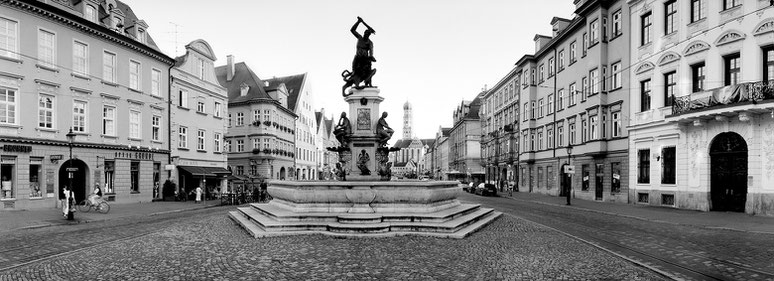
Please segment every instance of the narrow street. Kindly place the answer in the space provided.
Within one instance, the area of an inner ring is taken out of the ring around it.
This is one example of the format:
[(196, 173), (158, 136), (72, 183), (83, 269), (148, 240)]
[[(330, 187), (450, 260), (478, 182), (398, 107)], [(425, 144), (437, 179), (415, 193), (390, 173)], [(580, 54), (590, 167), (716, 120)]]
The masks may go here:
[(467, 194), (460, 197), (461, 200), (480, 203), (492, 207), (509, 215), (526, 219), (555, 229), (577, 238), (668, 274), (674, 277), (689, 280), (774, 280), (774, 236), (765, 234), (673, 224), (641, 220), (564, 206), (543, 204), (521, 199), (517, 192), (513, 198), (501, 197), (485, 197)]

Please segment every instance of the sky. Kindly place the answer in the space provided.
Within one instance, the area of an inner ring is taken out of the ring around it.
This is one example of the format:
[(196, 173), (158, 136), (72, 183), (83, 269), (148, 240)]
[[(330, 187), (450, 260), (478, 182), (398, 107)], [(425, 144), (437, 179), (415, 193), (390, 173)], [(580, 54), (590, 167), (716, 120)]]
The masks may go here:
[(378, 70), (372, 84), (378, 87), (385, 100), (379, 109), (390, 114), (387, 121), (395, 131), (393, 140), (402, 137), (403, 105), (407, 100), (413, 107), (413, 134), (420, 138), (434, 138), (439, 126), (449, 127), (453, 126), (453, 113), (463, 100), (471, 100), (486, 87), (490, 87), (506, 75), (521, 56), (534, 53), (534, 34), (551, 35), (550, 21), (555, 16), (571, 19), (575, 8), (571, 0), (330, 0), (224, 0), (214, 1), (192, 0), (124, 0), (149, 27), (148, 31), (162, 51), (173, 57), (183, 55), (186, 45), (197, 38), (207, 41), (216, 53), (216, 66), (226, 65), (226, 55), (233, 55), (236, 62), (245, 62), (261, 79), (307, 73), (313, 96), (313, 107), (318, 111), (323, 107), (328, 118), (348, 109), (341, 95), (342, 71), (350, 68), (355, 52), (356, 38), (348, 31), (360, 15), (376, 32), (371, 36), (377, 61), (372, 66)]

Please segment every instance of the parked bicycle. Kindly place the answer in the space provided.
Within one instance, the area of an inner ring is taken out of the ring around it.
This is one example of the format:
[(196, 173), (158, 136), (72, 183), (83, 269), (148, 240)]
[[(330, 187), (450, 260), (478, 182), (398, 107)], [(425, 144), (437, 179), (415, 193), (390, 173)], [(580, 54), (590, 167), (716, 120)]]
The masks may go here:
[(110, 209), (110, 205), (105, 201), (101, 200), (100, 202), (95, 205), (91, 203), (88, 199), (85, 199), (82, 201), (77, 205), (79, 210), (84, 213), (89, 212), (93, 207), (97, 212), (105, 214), (108, 213)]

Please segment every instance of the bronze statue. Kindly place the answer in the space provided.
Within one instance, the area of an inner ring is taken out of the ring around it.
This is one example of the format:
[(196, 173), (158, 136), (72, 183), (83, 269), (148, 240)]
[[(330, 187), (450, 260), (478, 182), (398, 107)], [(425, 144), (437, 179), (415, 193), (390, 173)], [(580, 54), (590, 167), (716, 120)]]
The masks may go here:
[[(357, 38), (356, 53), (352, 63), (352, 71), (345, 70), (341, 73), (345, 83), (342, 89), (342, 94), (344, 97), (348, 96), (345, 92), (347, 88), (351, 86), (360, 87), (360, 82), (364, 83), (364, 87), (372, 87), (372, 76), (376, 73), (376, 69), (372, 69), (372, 62), (377, 62), (373, 55), (373, 43), (370, 39), (370, 34), (375, 34), (375, 30), (366, 23), (359, 16), (357, 22), (351, 27), (351, 33)], [(357, 31), (357, 28), (361, 22), (367, 28), (361, 36)]]
[(358, 157), (357, 167), (361, 170), (361, 175), (370, 175), (371, 173), (369, 168), (368, 167), (368, 162), (370, 161), (370, 157), (366, 151), (365, 150), (361, 150), (361, 152), (359, 156)]
[(346, 181), (346, 172), (343, 167), (342, 162), (338, 162), (334, 165), (336, 165), (336, 168), (334, 172), (338, 180), (342, 181)]
[(346, 113), (342, 112), (338, 123), (334, 129), (334, 133), (335, 137), (339, 142), (341, 147), (347, 147), (352, 133), (350, 120), (346, 117)]
[(385, 119), (388, 115), (388, 113), (387, 112), (383, 112), (382, 117), (378, 120), (376, 132), (379, 139), (379, 146), (386, 146), (387, 143), (392, 136), (394, 132), (394, 130), (389, 127)]
[(389, 152), (398, 151), (400, 148), (393, 148), (381, 147), (377, 149), (376, 154), (375, 154), (378, 166), (377, 170), (377, 174), (380, 176), (380, 180), (385, 181), (389, 181), (391, 178), (391, 167), (392, 163), (387, 161), (389, 161)]

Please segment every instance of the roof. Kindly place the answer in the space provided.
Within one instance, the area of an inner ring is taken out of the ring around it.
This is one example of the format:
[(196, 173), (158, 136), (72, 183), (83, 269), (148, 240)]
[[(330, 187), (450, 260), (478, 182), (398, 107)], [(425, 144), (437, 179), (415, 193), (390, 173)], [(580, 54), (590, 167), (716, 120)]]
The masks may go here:
[[(116, 0), (117, 8), (123, 12), (125, 16), (124, 23), (133, 23), (140, 20), (135, 14), (131, 8), (131, 7), (124, 3), (118, 0)], [(146, 44), (155, 50), (160, 51), (154, 40), (150, 36), (149, 32), (146, 32)], [(131, 37), (133, 37), (127, 34), (123, 34)]]
[(288, 108), (296, 113), (296, 106), (298, 99), (300, 93), (306, 79), (306, 73), (302, 74), (294, 75), (282, 77), (274, 77), (265, 81), (269, 83), (268, 88), (273, 88), (277, 87), (281, 84), (284, 83), (288, 91)]
[[(264, 83), (244, 62), (239, 62), (234, 65), (234, 76), (231, 81), (227, 81), (227, 65), (221, 66), (215, 68), (215, 73), (219, 83), (227, 89), (227, 93), (229, 103), (234, 103), (260, 99), (265, 99), (274, 100), (267, 93), (263, 87)], [(245, 84), (249, 86), (249, 90), (246, 96), (241, 96), (241, 84)]]
[(323, 119), (323, 113), (318, 111), (315, 111), (315, 117), (316, 125), (319, 131), (319, 128), (322, 123)]
[(480, 117), (479, 112), (481, 105), (481, 94), (480, 94), (476, 96), (476, 98), (470, 103), (470, 107), (467, 114), (464, 118), (465, 119), (479, 119)]
[(441, 128), (442, 136), (444, 136), (448, 137), (450, 133), (452, 128)]
[(333, 126), (333, 119), (325, 119), (326, 129), (326, 134), (329, 135), (331, 134)]
[(408, 148), (411, 143), (412, 140), (410, 139), (399, 139), (401, 140), (397, 140), (393, 147), (402, 148)]
[(421, 143), (422, 141), (423, 145), (428, 145), (426, 146), (432, 147), (434, 145), (435, 141), (435, 139), (421, 139)]

